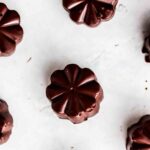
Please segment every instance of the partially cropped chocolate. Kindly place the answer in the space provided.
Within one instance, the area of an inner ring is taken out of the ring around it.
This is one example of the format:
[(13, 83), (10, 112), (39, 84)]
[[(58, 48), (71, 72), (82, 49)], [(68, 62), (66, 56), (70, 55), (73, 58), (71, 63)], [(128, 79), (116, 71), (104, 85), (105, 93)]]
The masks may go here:
[(115, 12), (116, 7), (118, 0), (63, 0), (63, 5), (65, 9), (69, 12), (70, 16), (70, 18), (74, 21), (79, 24), (85, 24), (91, 27), (95, 27), (99, 25), (102, 21), (106, 21), (110, 20), (113, 16)]
[(72, 64), (66, 66), (64, 70), (56, 70), (51, 76), (51, 84), (47, 87), (46, 92), (47, 97), (48, 97), (52, 104), (52, 108), (57, 114), (60, 118), (64, 119), (68, 119), (74, 123), (76, 123), (74, 124), (80, 123), (92, 116), (96, 114), (99, 110), (99, 105), (103, 98), (103, 91), (97, 80), (95, 75), (90, 69), (86, 68), (81, 69), (78, 65)]
[(8, 141), (10, 134), (11, 136), (11, 133), (13, 125), (13, 119), (10, 113), (9, 114), (8, 106), (6, 102), (2, 100), (0, 100), (0, 144), (2, 144), (6, 142), (7, 142), (7, 139)]
[(142, 52), (145, 53), (145, 61), (150, 63), (150, 36), (149, 36), (145, 39), (144, 46)]
[(23, 30), (21, 26), (20, 25), (20, 18), (19, 14), (15, 11), (13, 10), (9, 10), (5, 4), (1, 3), (0, 4), (0, 56), (7, 56), (11, 55), (14, 51), (16, 47), (17, 44), (22, 40), (23, 34)]
[(141, 118), (139, 122), (131, 126), (128, 130), (127, 146), (127, 150), (150, 150), (150, 115), (146, 115)]

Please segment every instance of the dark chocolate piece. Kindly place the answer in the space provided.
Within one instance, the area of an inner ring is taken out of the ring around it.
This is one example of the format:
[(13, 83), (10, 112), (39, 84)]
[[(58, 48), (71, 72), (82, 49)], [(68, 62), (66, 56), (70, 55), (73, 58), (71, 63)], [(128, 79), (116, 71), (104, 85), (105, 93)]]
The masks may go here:
[(129, 128), (128, 129), (127, 147), (127, 150), (150, 150), (150, 115), (146, 115), (141, 118), (139, 122), (133, 125)]
[(5, 4), (1, 3), (0, 4), (0, 56), (7, 56), (11, 55), (14, 51), (16, 47), (17, 44), (22, 40), (23, 34), (23, 30), (21, 26), (20, 25), (20, 18), (19, 14), (15, 11), (13, 10), (9, 10)]
[(0, 100), (0, 144), (4, 144), (3, 143), (7, 142), (7, 139), (8, 141), (10, 135), (11, 135), (13, 124), (13, 119), (10, 113), (9, 114), (8, 106), (6, 102), (2, 100)]
[(63, 5), (66, 10), (70, 13), (70, 18), (74, 21), (79, 24), (83, 24), (83, 23), (91, 27), (95, 27), (99, 25), (102, 21), (106, 21), (110, 20), (113, 16), (115, 12), (115, 10), (118, 0), (63, 0)]
[(95, 75), (90, 69), (86, 68), (81, 69), (78, 65), (72, 64), (66, 66), (64, 70), (58, 70), (54, 72), (51, 76), (51, 84), (47, 87), (46, 92), (47, 97), (49, 98), (52, 103), (52, 108), (57, 114), (60, 118), (64, 119), (68, 119), (74, 123), (76, 124), (82, 122), (88, 118), (94, 115), (98, 112), (100, 103), (102, 101), (103, 97), (103, 91), (96, 79)]
[(146, 38), (144, 44), (144, 46), (142, 52), (146, 54), (145, 57), (145, 61), (149, 63), (150, 63), (150, 36)]

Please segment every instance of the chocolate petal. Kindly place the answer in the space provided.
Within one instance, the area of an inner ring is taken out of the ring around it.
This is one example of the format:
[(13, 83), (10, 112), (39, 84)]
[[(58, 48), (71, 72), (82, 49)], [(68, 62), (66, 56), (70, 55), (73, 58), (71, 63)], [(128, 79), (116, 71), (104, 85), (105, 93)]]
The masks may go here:
[(4, 113), (8, 111), (8, 106), (6, 102), (2, 100), (0, 100), (0, 113)]
[(2, 144), (6, 142), (9, 138), (11, 134), (11, 131), (10, 131), (6, 133), (5, 133), (0, 136), (0, 144)]
[(130, 147), (132, 148), (128, 150), (150, 150), (150, 145), (146, 145), (137, 143), (133, 143), (132, 147)]
[(6, 36), (1, 33), (0, 34), (0, 56), (6, 56), (10, 55), (14, 52), (16, 45), (16, 44), (13, 40)]
[(23, 34), (23, 29), (18, 25), (14, 26), (10, 26), (1, 28), (0, 31), (2, 33), (6, 36), (8, 37), (17, 43), (18, 43), (22, 40)]
[(94, 4), (97, 10), (98, 13), (99, 11), (98, 15), (101, 19), (106, 21), (111, 19), (113, 16), (115, 11), (113, 5), (109, 4), (96, 1), (95, 2)]
[(145, 57), (145, 61), (149, 63), (150, 61), (150, 36), (149, 36), (145, 38), (144, 46), (143, 47), (142, 52), (146, 54)]
[(142, 50), (142, 53), (149, 53), (146, 47), (144, 46)]
[(55, 99), (60, 96), (66, 92), (66, 90), (61, 87), (57, 86), (58, 85), (51, 84), (51, 85), (47, 87), (46, 92), (47, 97), (51, 100)]
[(119, 0), (96, 0), (94, 1), (102, 2), (107, 4), (116, 5), (118, 1)]
[(86, 1), (84, 0), (64, 0), (63, 2), (63, 6), (68, 10), (69, 10), (79, 5), (84, 2)]
[(78, 84), (78, 87), (84, 84), (88, 84), (87, 83), (92, 81), (95, 80), (96, 80), (96, 78), (94, 74), (90, 69), (86, 68), (85, 68), (81, 70), (80, 74), (76, 83), (77, 86)]
[(72, 94), (74, 93), (70, 94), (68, 102), (66, 106), (65, 113), (70, 117), (79, 115), (83, 110), (81, 106), (78, 101), (78, 96), (77, 95), (75, 96)]
[[(146, 125), (145, 123), (144, 126), (145, 126), (143, 130), (143, 134), (146, 135), (147, 138), (150, 139), (150, 129), (148, 126), (150, 126), (150, 121), (148, 121)], [(150, 140), (148, 142), (150, 146)]]
[(144, 116), (140, 119), (139, 123), (143, 124), (147, 122), (148, 120), (148, 123), (150, 119), (150, 115), (146, 115)]
[(79, 96), (79, 100), (80, 104), (84, 111), (89, 112), (93, 110), (96, 106), (96, 100), (92, 97), (82, 94), (77, 95)]
[(60, 87), (65, 88), (69, 87), (67, 85), (69, 84), (68, 80), (64, 72), (60, 70), (58, 70), (54, 72), (51, 76), (51, 83), (54, 84), (58, 85)]
[(141, 143), (143, 145), (150, 145), (150, 141), (149, 138), (148, 138), (144, 135), (142, 127), (141, 129), (139, 128), (136, 130), (135, 131), (133, 134), (133, 137), (132, 138), (133, 142), (140, 144)]
[(62, 94), (62, 95), (56, 98), (52, 101), (52, 107), (56, 113), (57, 113), (62, 116), (62, 115), (66, 115), (64, 113), (66, 106), (68, 102), (68, 98), (67, 94)]
[(98, 19), (97, 12), (97, 11), (94, 5), (95, 4), (88, 4), (87, 12), (86, 13), (85, 20), (84, 20), (87, 25), (93, 27), (95, 27), (100, 24), (101, 21), (100, 16)]
[(8, 9), (6, 5), (2, 3), (0, 3), (0, 22), (2, 20)]
[(150, 37), (148, 37), (147, 39), (146, 37), (145, 46), (147, 50), (147, 53), (150, 53)]
[(100, 90), (100, 86), (96, 81), (93, 81), (86, 83), (83, 85), (79, 87), (77, 88), (79, 89), (77, 89), (79, 93), (89, 96), (95, 98), (97, 97), (97, 93), (98, 95)]
[(70, 15), (71, 19), (77, 23), (80, 23), (78, 24), (83, 23), (84, 23), (85, 16), (87, 11), (87, 8), (88, 4), (84, 3), (80, 4), (79, 6), (72, 9), (71, 8)]
[(147, 37), (145, 40), (144, 46), (142, 50), (143, 53), (147, 53), (149, 56), (150, 54), (149, 55), (150, 51), (150, 37)]
[(5, 123), (5, 119), (2, 114), (1, 116), (0, 114), (0, 131), (4, 130), (3, 129), (3, 127)]
[(114, 16), (115, 10), (111, 9), (105, 9), (107, 10), (102, 10), (102, 20), (107, 21), (109, 20)]
[(8, 10), (6, 14), (4, 16), (0, 23), (1, 28), (2, 27), (5, 27), (17, 25), (20, 23), (20, 17), (18, 13), (16, 11), (12, 10), (10, 11)]
[(11, 132), (13, 125), (13, 119), (10, 113), (9, 114), (8, 106), (6, 102), (2, 100), (0, 100), (0, 144), (2, 144), (6, 142), (7, 142), (8, 139), (11, 133)]
[(145, 61), (148, 63), (150, 63), (150, 54), (145, 56)]
[(13, 119), (11, 115), (10, 116), (9, 112), (6, 112), (5, 114), (5, 118), (4, 122), (5, 120), (4, 125), (1, 131), (3, 134), (8, 132), (12, 129)]
[(76, 64), (73, 64), (66, 66), (64, 70), (64, 72), (66, 76), (70, 83), (74, 83), (76, 80), (78, 76), (79, 70), (80, 70), (79, 66), (75, 65)]

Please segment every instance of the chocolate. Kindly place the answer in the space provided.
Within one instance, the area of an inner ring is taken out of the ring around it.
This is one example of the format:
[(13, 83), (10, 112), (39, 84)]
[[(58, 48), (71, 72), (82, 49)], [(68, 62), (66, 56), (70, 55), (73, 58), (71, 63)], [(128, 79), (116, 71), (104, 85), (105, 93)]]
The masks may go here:
[(48, 86), (46, 90), (46, 94), (48, 98), (51, 102), (52, 104), (52, 108), (60, 118), (64, 119), (68, 119), (74, 123), (76, 124), (82, 122), (90, 117), (94, 116), (99, 110), (99, 105), (103, 98), (103, 91), (98, 82), (95, 75), (90, 69), (86, 68), (81, 69), (78, 65), (72, 64), (66, 66), (64, 70), (56, 70), (51, 76), (51, 84)]
[(106, 21), (110, 20), (113, 16), (115, 12), (115, 10), (118, 0), (63, 0), (63, 5), (66, 10), (70, 13), (70, 18), (75, 22), (79, 24), (85, 24), (91, 27), (95, 27), (99, 25), (102, 21)]
[(141, 118), (139, 122), (133, 125), (129, 128), (128, 129), (127, 147), (127, 150), (150, 150), (150, 115), (146, 115)]
[(8, 106), (6, 102), (2, 100), (0, 100), (0, 144), (2, 144), (6, 142), (7, 142), (7, 141), (9, 138), (11, 134), (13, 125), (13, 119), (10, 113), (9, 114)]
[(149, 36), (145, 39), (144, 46), (142, 52), (146, 54), (145, 57), (145, 61), (149, 63), (150, 63), (150, 36)]
[(23, 34), (23, 30), (21, 26), (20, 25), (20, 18), (19, 14), (15, 11), (13, 10), (9, 10), (5, 4), (1, 3), (0, 4), (0, 56), (7, 56), (11, 55), (14, 51), (16, 47), (17, 44), (22, 40)]

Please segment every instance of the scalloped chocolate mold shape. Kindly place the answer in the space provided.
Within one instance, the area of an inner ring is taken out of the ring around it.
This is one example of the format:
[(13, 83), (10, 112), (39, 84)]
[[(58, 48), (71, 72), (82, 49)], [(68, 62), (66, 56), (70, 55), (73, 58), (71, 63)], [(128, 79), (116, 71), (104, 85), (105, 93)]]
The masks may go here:
[(81, 69), (78, 65), (72, 64), (66, 66), (64, 70), (58, 70), (54, 72), (51, 76), (51, 84), (47, 87), (46, 92), (46, 94), (48, 98), (51, 102), (52, 104), (52, 108), (60, 118), (64, 119), (68, 119), (75, 124), (83, 122), (85, 120), (90, 117), (94, 116), (99, 110), (99, 105), (103, 98), (103, 91), (97, 80), (95, 75), (90, 69), (86, 68)]
[(19, 14), (15, 11), (13, 10), (9, 10), (5, 4), (1, 3), (0, 4), (0, 56), (8, 56), (12, 54), (15, 50), (17, 44), (22, 40), (23, 34), (23, 30), (21, 26), (20, 25), (20, 18)]
[(150, 36), (148, 36), (145, 40), (143, 50), (142, 51), (145, 55), (145, 61), (149, 63), (150, 63)]
[(13, 125), (13, 119), (10, 113), (9, 114), (8, 106), (6, 102), (2, 100), (0, 100), (0, 144), (2, 144), (6, 142), (7, 142), (7, 141), (9, 138), (11, 134)]
[(71, 19), (75, 22), (79, 24), (85, 24), (91, 27), (95, 27), (99, 25), (102, 21), (106, 21), (110, 20), (113, 16), (115, 12), (116, 6), (118, 2), (118, 0), (63, 0), (63, 5), (65, 9), (69, 12), (70, 16)]
[(139, 121), (139, 122), (133, 125), (129, 128), (128, 129), (127, 147), (127, 150), (150, 150), (150, 115), (146, 115), (142, 117)]

